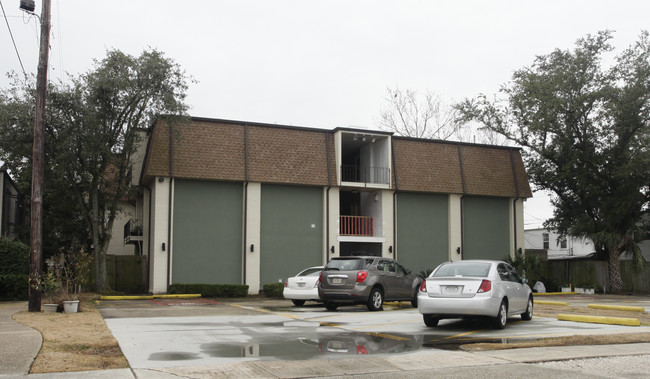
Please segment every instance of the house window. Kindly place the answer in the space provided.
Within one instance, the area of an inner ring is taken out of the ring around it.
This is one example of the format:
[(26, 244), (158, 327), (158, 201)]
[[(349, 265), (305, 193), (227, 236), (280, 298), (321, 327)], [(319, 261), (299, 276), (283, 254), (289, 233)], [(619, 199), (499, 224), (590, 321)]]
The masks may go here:
[(548, 233), (544, 233), (542, 234), (543, 240), (543, 249), (549, 249), (549, 235)]
[(567, 247), (567, 240), (566, 238), (562, 238), (560, 241), (560, 248), (562, 249), (566, 249)]

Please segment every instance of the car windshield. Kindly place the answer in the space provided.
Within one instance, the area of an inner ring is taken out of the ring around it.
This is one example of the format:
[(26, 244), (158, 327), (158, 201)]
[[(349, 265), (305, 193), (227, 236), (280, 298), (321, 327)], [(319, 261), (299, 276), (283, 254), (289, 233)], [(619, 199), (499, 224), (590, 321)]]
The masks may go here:
[(347, 259), (333, 259), (325, 266), (325, 270), (329, 270), (350, 271), (366, 269), (373, 263), (373, 259), (369, 259), (353, 258)]
[(432, 277), (447, 277), (451, 276), (456, 277), (456, 276), (467, 277), (487, 277), (491, 264), (492, 263), (478, 262), (473, 262), (471, 263), (453, 263), (445, 264), (438, 268), (432, 275)]
[(320, 268), (311, 268), (304, 270), (297, 275), (298, 276), (318, 276), (320, 273), (322, 269)]

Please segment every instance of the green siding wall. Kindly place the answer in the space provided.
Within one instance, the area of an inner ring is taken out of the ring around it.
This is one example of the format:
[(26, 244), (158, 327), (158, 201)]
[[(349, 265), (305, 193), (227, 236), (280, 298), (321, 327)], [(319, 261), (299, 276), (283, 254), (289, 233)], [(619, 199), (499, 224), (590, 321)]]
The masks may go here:
[(509, 199), (504, 198), (471, 197), (467, 196), (463, 198), (463, 221), (464, 225), (463, 234), (463, 259), (493, 259), (500, 260), (509, 255), (510, 245), (510, 240), (509, 221), (510, 217), (509, 208)]
[(448, 196), (444, 195), (413, 193), (397, 193), (397, 229), (396, 233), (397, 241), (397, 260), (403, 265), (416, 273), (429, 269), (433, 269), (439, 264), (448, 260), (449, 243), (448, 206)]
[(172, 283), (242, 284), (242, 238), (243, 186), (239, 183), (181, 180), (175, 180), (173, 223), (173, 236)]
[(295, 274), (305, 268), (322, 264), (323, 240), (323, 190), (319, 187), (310, 187), (271, 185), (263, 184), (261, 198), (261, 242), (260, 250), (261, 267), (260, 280), (262, 285), (277, 282)]

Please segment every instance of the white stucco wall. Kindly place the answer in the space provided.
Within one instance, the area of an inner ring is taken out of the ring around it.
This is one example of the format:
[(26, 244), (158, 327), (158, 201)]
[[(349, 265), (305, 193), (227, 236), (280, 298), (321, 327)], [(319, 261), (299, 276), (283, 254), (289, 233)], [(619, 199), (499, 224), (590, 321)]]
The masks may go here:
[[(258, 294), (260, 290), (260, 276), (261, 266), (260, 262), (261, 236), (261, 183), (248, 183), (245, 187), (247, 199), (246, 218), (247, 225), (243, 225), (246, 230), (246, 240), (244, 244), (246, 257), (244, 270), (245, 270), (246, 283), (249, 287), (248, 294)], [(252, 244), (254, 247), (253, 252), (249, 251)]]
[(460, 255), (457, 249), (462, 246), (462, 209), (461, 205), (462, 195), (456, 194), (450, 194), (449, 197), (448, 209), (449, 245), (449, 260), (452, 261), (462, 260), (462, 251)]
[(112, 255), (131, 255), (135, 254), (135, 246), (132, 244), (124, 244), (124, 226), (129, 220), (137, 218), (136, 213), (136, 207), (128, 202), (120, 202), (121, 211), (117, 214), (113, 223), (111, 239), (107, 250), (107, 254)]
[[(340, 254), (340, 247), (337, 238), (339, 233), (340, 215), (340, 194), (339, 187), (331, 187), (328, 192), (327, 188), (324, 189), (325, 197), (329, 196), (329, 210), (327, 206), (328, 202), (326, 197), (324, 203), (324, 219), (325, 217), (324, 226), (327, 221), (329, 212), (329, 238), (326, 242), (326, 245), (323, 257), (323, 264), (327, 263), (329, 258), (341, 255)], [(325, 235), (324, 240), (327, 239), (327, 230), (323, 230)], [(332, 247), (334, 247), (334, 253), (330, 252)]]
[[(150, 262), (150, 292), (157, 294), (167, 292), (168, 270), (168, 256), (170, 249), (168, 238), (168, 230), (170, 217), (169, 210), (169, 205), (170, 187), (169, 178), (163, 178), (162, 182), (156, 178), (152, 185), (152, 215), (151, 235)], [(163, 251), (163, 243), (166, 247)]]

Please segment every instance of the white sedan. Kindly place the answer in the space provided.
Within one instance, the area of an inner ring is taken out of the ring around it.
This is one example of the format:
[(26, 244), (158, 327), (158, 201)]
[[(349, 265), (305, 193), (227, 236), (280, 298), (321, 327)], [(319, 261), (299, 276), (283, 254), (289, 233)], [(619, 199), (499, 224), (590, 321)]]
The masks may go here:
[(318, 290), (318, 280), (323, 267), (324, 266), (316, 266), (305, 269), (296, 275), (296, 276), (288, 278), (285, 282), (283, 292), (284, 299), (292, 300), (293, 304), (297, 306), (302, 306), (307, 301), (320, 301)]
[(523, 320), (530, 320), (533, 315), (533, 295), (526, 279), (522, 279), (513, 267), (505, 262), (499, 261), (477, 260), (466, 260), (440, 264), (422, 283), (418, 295), (418, 310), (423, 316), (424, 323), (430, 327), (435, 327), (440, 319), (451, 318), (488, 317), (492, 319), (495, 327), (503, 330), (509, 316), (520, 315)]

